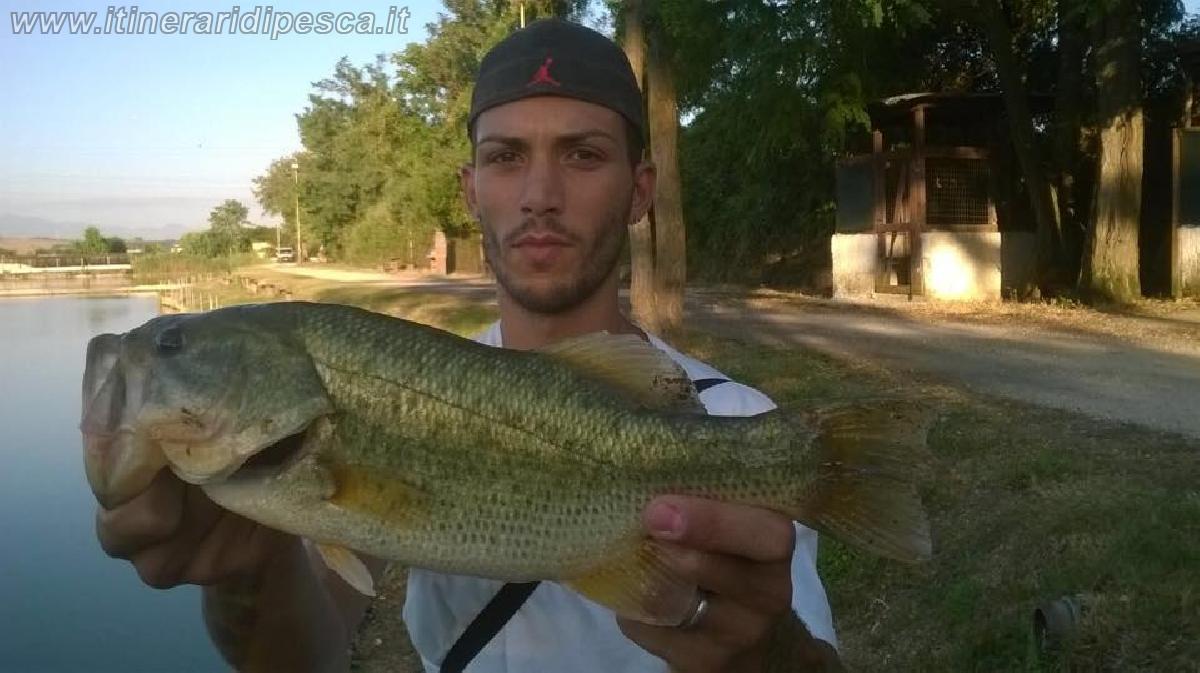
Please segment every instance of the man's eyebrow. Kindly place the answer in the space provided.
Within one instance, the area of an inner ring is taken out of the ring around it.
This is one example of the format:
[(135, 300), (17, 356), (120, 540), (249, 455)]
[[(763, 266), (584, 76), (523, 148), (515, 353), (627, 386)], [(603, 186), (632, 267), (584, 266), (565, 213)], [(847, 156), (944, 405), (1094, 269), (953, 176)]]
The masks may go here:
[[(596, 137), (601, 137), (615, 143), (617, 139), (614, 135), (602, 129), (588, 129), (556, 136), (555, 142), (561, 144), (568, 144)], [(523, 147), (529, 144), (525, 139), (519, 137), (496, 134), (488, 134), (478, 139), (477, 144), (481, 145), (485, 143), (496, 143), (512, 147)]]
[(481, 137), (477, 140), (477, 144), (481, 145), (485, 143), (497, 143), (509, 146), (524, 146), (528, 143), (521, 138), (512, 136), (506, 136), (495, 134), (490, 134)]
[(610, 133), (601, 129), (588, 129), (582, 131), (561, 135), (556, 140), (557, 142), (568, 143), (582, 141), (594, 137), (602, 137), (616, 143), (618, 139)]

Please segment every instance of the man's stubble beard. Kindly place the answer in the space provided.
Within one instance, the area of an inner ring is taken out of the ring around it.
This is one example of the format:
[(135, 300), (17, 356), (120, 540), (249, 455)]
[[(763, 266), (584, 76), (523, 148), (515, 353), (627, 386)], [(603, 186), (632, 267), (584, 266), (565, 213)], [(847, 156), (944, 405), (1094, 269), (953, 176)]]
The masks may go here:
[[(485, 253), (500, 286), (521, 307), (533, 313), (547, 315), (561, 314), (581, 304), (594, 295), (615, 270), (619, 262), (627, 232), (624, 222), (624, 214), (628, 212), (627, 208), (609, 213), (608, 221), (596, 238), (588, 242), (569, 232), (555, 218), (543, 219), (540, 228), (532, 218), (525, 220), (519, 228), (505, 237), (505, 241), (499, 241), (492, 227), (481, 221)], [(546, 230), (569, 239), (581, 253), (582, 267), (578, 273), (546, 289), (535, 288), (516, 278), (507, 265), (505, 253), (511, 250), (510, 243), (532, 229)]]

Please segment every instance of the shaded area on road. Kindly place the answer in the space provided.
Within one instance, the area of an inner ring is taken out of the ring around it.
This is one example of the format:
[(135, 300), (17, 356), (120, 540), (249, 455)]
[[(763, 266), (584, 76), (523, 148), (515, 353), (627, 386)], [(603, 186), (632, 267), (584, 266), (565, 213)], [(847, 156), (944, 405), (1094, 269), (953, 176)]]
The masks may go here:
[(1140, 345), (1109, 334), (1069, 327), (1054, 329), (1022, 323), (989, 324), (927, 319), (887, 307), (833, 306), (818, 302), (802, 307), (793, 303), (772, 307), (726, 296), (714, 301), (699, 298), (688, 304), (695, 325), (730, 338), (809, 348), (843, 359), (944, 381), (975, 391), (1122, 422), (1130, 422), (1200, 438), (1200, 415), (1194, 413), (1200, 401), (1200, 344), (1189, 348), (1151, 344)]

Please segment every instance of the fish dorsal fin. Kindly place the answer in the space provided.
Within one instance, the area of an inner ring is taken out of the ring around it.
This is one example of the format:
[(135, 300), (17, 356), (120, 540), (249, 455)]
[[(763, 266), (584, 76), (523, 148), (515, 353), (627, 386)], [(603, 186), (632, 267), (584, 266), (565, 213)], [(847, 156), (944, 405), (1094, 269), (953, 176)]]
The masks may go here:
[(704, 409), (687, 374), (677, 363), (656, 347), (635, 335), (629, 334), (614, 335), (604, 331), (566, 339), (538, 350), (543, 353), (631, 397), (638, 403), (650, 409), (703, 413)]

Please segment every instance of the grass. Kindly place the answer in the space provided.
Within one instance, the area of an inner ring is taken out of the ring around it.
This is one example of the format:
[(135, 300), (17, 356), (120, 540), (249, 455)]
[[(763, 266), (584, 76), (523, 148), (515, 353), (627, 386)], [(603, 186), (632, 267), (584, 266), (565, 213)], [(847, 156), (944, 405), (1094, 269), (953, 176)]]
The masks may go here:
[(211, 258), (188, 254), (164, 252), (133, 256), (132, 265), (132, 274), (135, 282), (145, 284), (169, 282), (182, 278), (223, 276), (242, 266), (259, 261), (250, 253)]
[[(929, 564), (910, 567), (862, 554), (823, 537), (820, 563), (848, 663), (861, 670), (934, 671), (1196, 671), (1200, 657), (1200, 443), (1131, 426), (1108, 424), (1063, 412), (1012, 403), (971, 398), (950, 389), (899, 383), (877, 372), (853, 368), (799, 349), (776, 349), (691, 334), (680, 345), (734, 377), (758, 386), (784, 406), (901, 392), (941, 409), (928, 441), (936, 463), (923, 493), (931, 518), (936, 554)], [(1068, 595), (1082, 596), (1085, 611), (1074, 642), (1048, 655), (1037, 652), (1031, 639), (1032, 611), (1041, 603)]]
[[(498, 314), (494, 304), (454, 294), (427, 292), (404, 288), (375, 286), (368, 284), (344, 283), (326, 280), (293, 276), (254, 269), (252, 275), (260, 281), (273, 283), (276, 288), (287, 288), (293, 299), (352, 305), (434, 326), (462, 336), (470, 336), (480, 332), (497, 319)], [(240, 284), (235, 276), (212, 279), (197, 284), (196, 290), (204, 297), (213, 297), (220, 306), (277, 301), (279, 296), (263, 292), (254, 293)]]
[(400, 288), (376, 288), (351, 286), (330, 288), (313, 293), (313, 299), (317, 301), (355, 305), (375, 311), (431, 325), (464, 336), (471, 336), (480, 332), (497, 319), (498, 313), (494, 306), (456, 295), (422, 292)]

